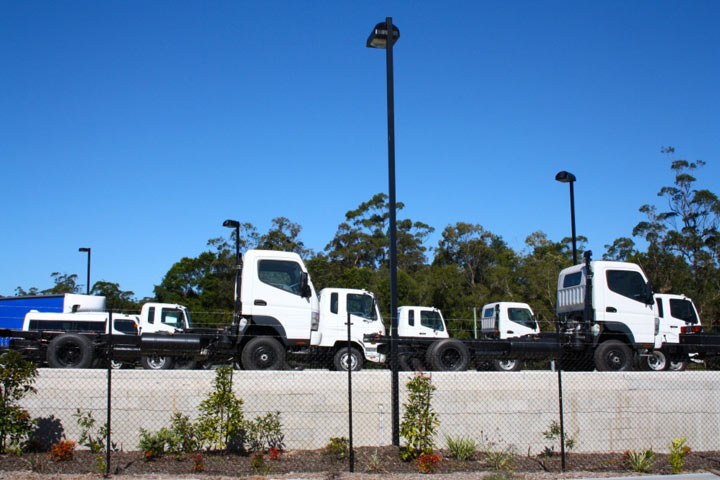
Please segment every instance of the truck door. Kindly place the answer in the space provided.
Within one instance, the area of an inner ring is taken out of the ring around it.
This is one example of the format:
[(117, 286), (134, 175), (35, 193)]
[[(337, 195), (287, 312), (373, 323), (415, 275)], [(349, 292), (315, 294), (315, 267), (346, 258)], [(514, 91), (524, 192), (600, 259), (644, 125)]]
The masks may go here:
[(656, 299), (656, 308), (660, 321), (660, 334), (663, 338), (663, 342), (672, 343), (679, 343), (679, 336), (681, 327), (699, 324), (699, 318), (696, 312), (692, 301), (686, 298), (663, 297), (659, 296)]
[(635, 270), (628, 270), (608, 268), (603, 275), (596, 275), (597, 284), (594, 290), (596, 320), (609, 323), (608, 328), (628, 329), (632, 335), (635, 343), (654, 343), (655, 325), (655, 317), (652, 304), (646, 304), (649, 293), (649, 286), (641, 273)]
[(303, 269), (298, 262), (291, 260), (269, 259), (259, 259), (257, 266), (257, 277), (252, 286), (252, 305), (249, 306), (253, 320), (257, 323), (280, 326), (284, 329), (287, 339), (309, 342), (311, 335), (311, 323), (312, 309), (311, 298), (303, 296), (302, 285)]
[(501, 339), (509, 338), (538, 333), (539, 331), (535, 318), (531, 311), (527, 308), (521, 307), (507, 307), (506, 316), (507, 314), (507, 321), (502, 325), (501, 334)]

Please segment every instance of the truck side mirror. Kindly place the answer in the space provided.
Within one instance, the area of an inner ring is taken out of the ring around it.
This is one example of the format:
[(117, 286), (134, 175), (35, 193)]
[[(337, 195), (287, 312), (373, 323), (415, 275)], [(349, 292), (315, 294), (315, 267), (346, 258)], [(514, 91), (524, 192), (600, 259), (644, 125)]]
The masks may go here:
[(651, 285), (648, 283), (646, 283), (643, 290), (644, 298), (644, 302), (648, 305), (654, 305), (655, 301)]
[(309, 283), (309, 276), (307, 272), (303, 272), (301, 275), (301, 296), (304, 298), (309, 298), (312, 296), (312, 292)]

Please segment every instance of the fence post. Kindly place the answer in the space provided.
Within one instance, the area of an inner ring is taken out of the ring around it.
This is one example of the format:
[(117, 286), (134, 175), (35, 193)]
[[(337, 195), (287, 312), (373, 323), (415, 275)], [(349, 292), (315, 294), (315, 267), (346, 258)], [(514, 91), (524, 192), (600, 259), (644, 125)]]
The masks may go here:
[(107, 426), (106, 449), (106, 462), (104, 476), (106, 479), (110, 474), (111, 452), (111, 413), (112, 381), (112, 376), (113, 344), (113, 313), (112, 308), (109, 309), (108, 328), (108, 341), (107, 364), (107, 417), (106, 422)]
[(349, 471), (354, 473), (354, 460), (353, 437), (352, 403), (352, 366), (351, 331), (351, 315), (349, 311), (347, 314), (347, 332), (348, 336), (347, 351), (348, 388), (348, 392), (349, 438)]

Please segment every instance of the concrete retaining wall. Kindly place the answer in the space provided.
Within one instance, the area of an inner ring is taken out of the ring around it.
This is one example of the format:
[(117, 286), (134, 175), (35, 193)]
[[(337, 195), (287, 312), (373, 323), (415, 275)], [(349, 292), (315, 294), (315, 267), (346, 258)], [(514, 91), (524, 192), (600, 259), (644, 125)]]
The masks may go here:
[[(607, 452), (648, 447), (663, 453), (674, 436), (686, 436), (693, 450), (720, 450), (720, 393), (718, 389), (719, 372), (693, 372), (563, 373), (565, 425), (567, 434), (574, 439), (576, 452)], [(500, 446), (514, 445), (519, 453), (537, 453), (554, 444), (542, 435), (558, 417), (557, 373), (541, 371), (525, 372), (433, 372), (432, 383), (437, 387), (433, 399), (433, 408), (439, 415), (438, 446), (445, 447), (445, 436), (465, 436)], [(235, 371), (234, 392), (244, 400), (245, 419), (280, 410), (286, 446), (291, 449), (311, 449), (324, 447), (331, 437), (348, 435), (347, 373), (322, 371), (275, 371), (267, 372)], [(114, 440), (125, 450), (137, 449), (139, 427), (152, 431), (168, 425), (173, 412), (181, 412), (195, 418), (198, 413), (197, 407), (212, 389), (214, 371), (160, 371), (125, 370), (113, 372), (112, 424)], [(22, 401), (34, 417), (43, 417), (48, 424), (61, 425), (67, 438), (77, 440), (79, 432), (73, 413), (78, 409), (91, 412), (100, 425), (107, 420), (107, 372), (102, 370), (60, 370), (42, 369), (36, 386), (39, 392)], [(355, 445), (386, 445), (391, 443), (390, 373), (386, 371), (363, 371), (353, 374), (353, 424)], [(405, 384), (412, 374), (400, 373), (400, 404), (406, 401)]]

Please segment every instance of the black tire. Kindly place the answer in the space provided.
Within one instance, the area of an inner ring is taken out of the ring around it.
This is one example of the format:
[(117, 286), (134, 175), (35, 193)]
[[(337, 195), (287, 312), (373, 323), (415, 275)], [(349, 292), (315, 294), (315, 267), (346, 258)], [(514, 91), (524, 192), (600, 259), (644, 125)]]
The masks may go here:
[(429, 351), (429, 364), (433, 370), (440, 371), (463, 371), (468, 368), (470, 357), (469, 351), (465, 344), (458, 340), (454, 339), (444, 339), (435, 343)]
[(633, 360), (633, 353), (627, 345), (620, 341), (616, 340), (606, 340), (597, 347), (594, 354), (595, 367), (599, 371), (628, 371), (632, 370)]
[(87, 338), (78, 334), (67, 333), (54, 338), (48, 345), (47, 354), (47, 361), (50, 367), (55, 368), (90, 368), (93, 364), (93, 347), (91, 341)]
[(363, 365), (363, 357), (362, 352), (355, 348), (351, 347), (349, 357), (347, 347), (340, 347), (337, 351), (333, 359), (333, 369), (348, 372), (348, 356), (350, 359), (350, 364), (352, 368), (352, 371), (358, 371), (362, 369)]
[(688, 363), (687, 361), (669, 361), (667, 370), (670, 371), (682, 371), (686, 370)]
[(141, 364), (144, 369), (153, 370), (167, 370), (173, 368), (173, 357), (154, 355), (152, 356), (145, 356), (141, 357)]
[(248, 370), (280, 370), (284, 368), (285, 364), (285, 350), (282, 344), (274, 338), (270, 337), (257, 337), (250, 340), (243, 349), (241, 355), (241, 361), (243, 369)]
[(644, 371), (663, 371), (668, 369), (670, 363), (665, 354), (659, 351), (652, 351), (649, 355), (638, 356), (637, 368)]
[(493, 366), (494, 370), (501, 371), (518, 371), (522, 370), (523, 362), (517, 359), (497, 359), (493, 361)]

